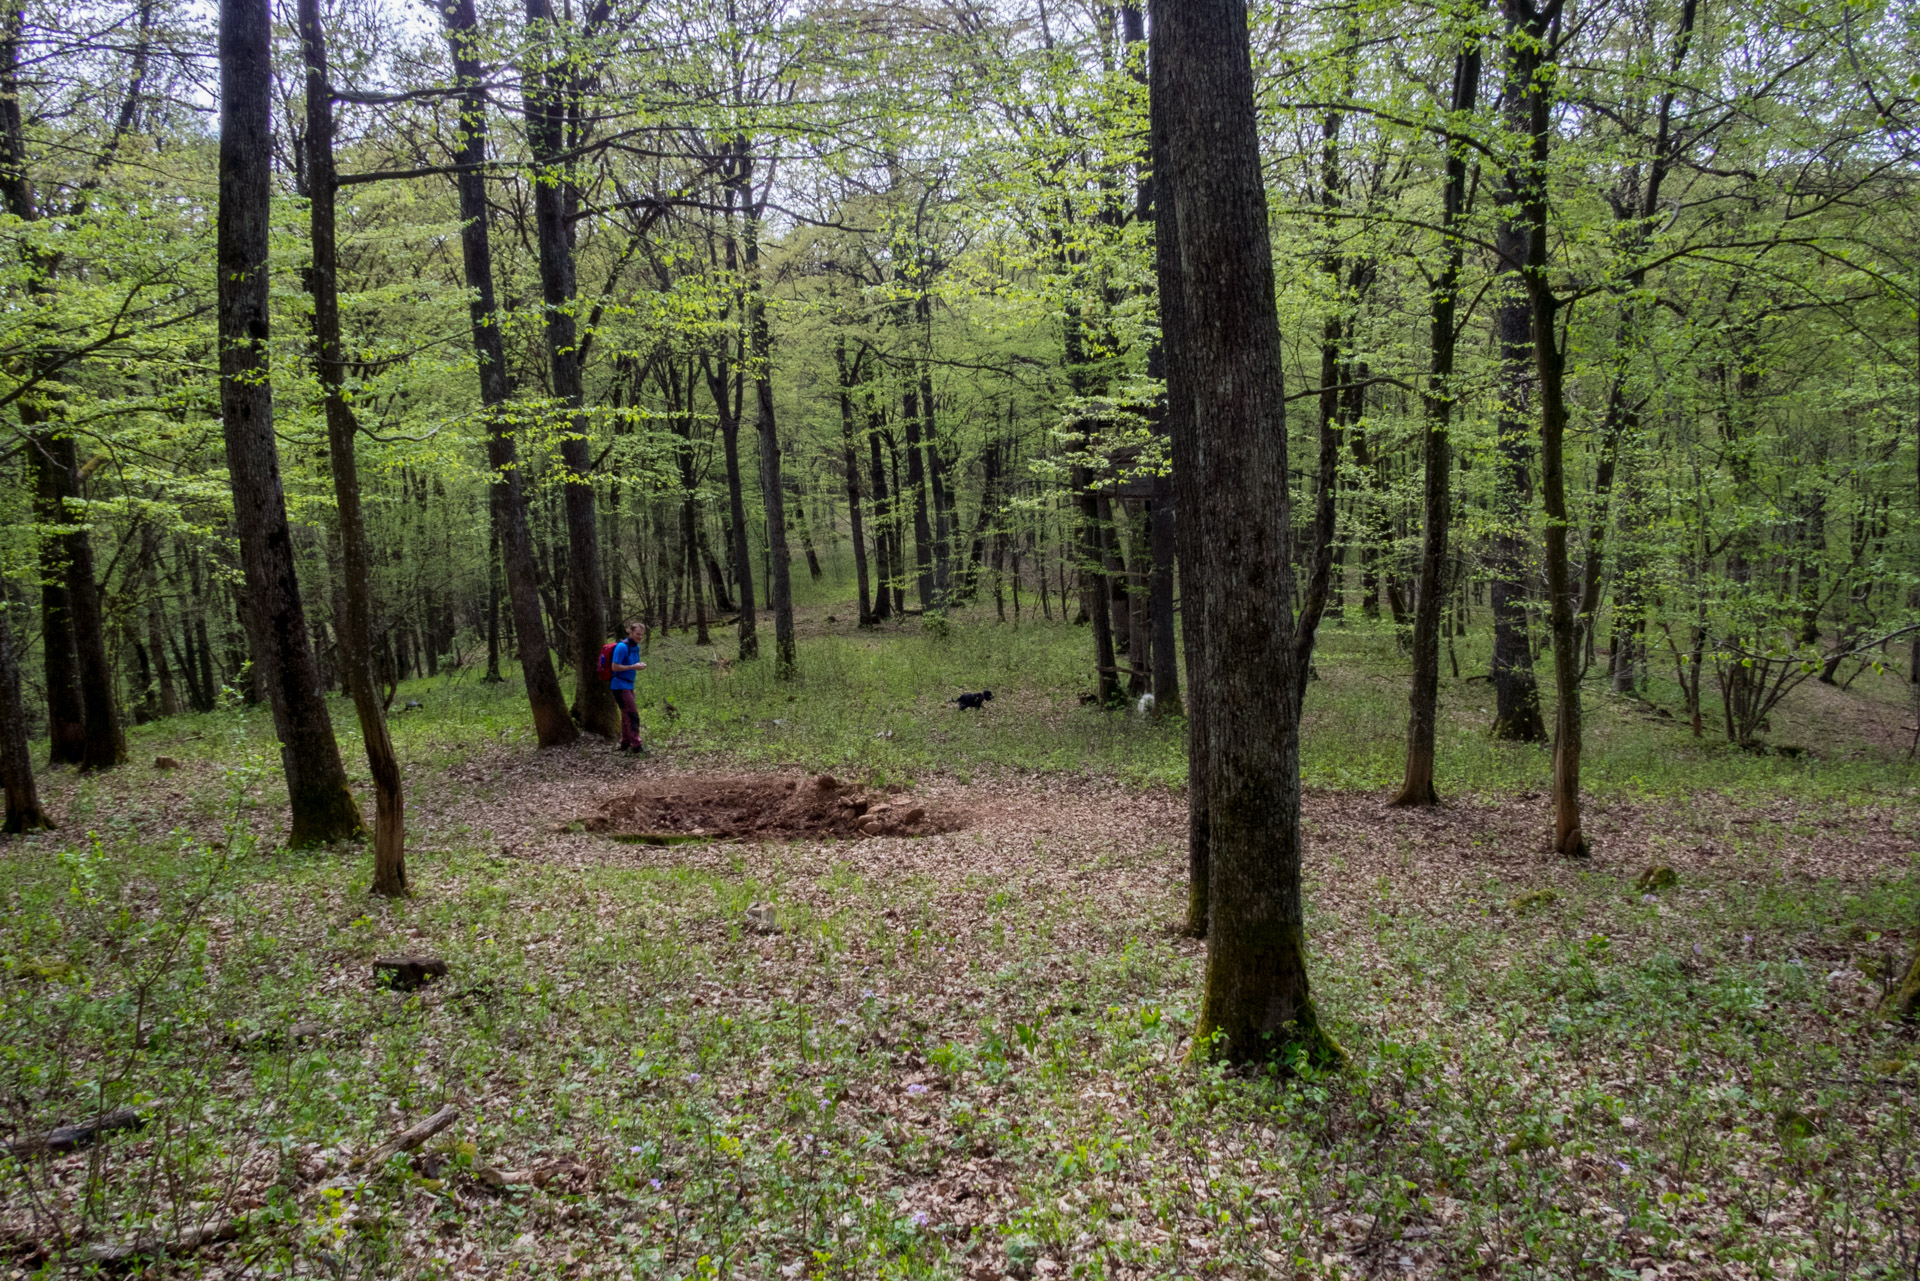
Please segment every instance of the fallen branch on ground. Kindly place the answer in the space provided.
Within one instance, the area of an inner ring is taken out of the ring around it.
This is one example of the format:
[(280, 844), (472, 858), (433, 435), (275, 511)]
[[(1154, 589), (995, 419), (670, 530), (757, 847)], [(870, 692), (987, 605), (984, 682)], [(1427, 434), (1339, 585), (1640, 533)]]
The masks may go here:
[[(178, 1255), (236, 1237), (261, 1212), (256, 1210), (226, 1219), (196, 1225), (172, 1236), (157, 1233), (119, 1244), (99, 1243), (79, 1251), (74, 1261), (81, 1263), (116, 1264), (156, 1254)], [(414, 1150), (447, 1127), (460, 1115), (458, 1107), (450, 1104), (349, 1163), (346, 1174), (307, 1189), (299, 1195), (302, 1202), (354, 1185), (360, 1172), (376, 1167), (398, 1153)]]

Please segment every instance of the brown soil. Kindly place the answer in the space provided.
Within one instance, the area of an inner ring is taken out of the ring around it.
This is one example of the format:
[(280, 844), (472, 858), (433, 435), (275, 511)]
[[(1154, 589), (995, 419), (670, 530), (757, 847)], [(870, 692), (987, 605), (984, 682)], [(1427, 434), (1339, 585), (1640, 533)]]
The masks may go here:
[(774, 840), (808, 837), (851, 839), (878, 836), (917, 836), (954, 831), (963, 825), (956, 816), (932, 811), (914, 801), (821, 775), (805, 778), (757, 776), (722, 778), (682, 778), (653, 781), (602, 803), (594, 814), (582, 821), (586, 830), (608, 836), (642, 841), (674, 837), (731, 838)]

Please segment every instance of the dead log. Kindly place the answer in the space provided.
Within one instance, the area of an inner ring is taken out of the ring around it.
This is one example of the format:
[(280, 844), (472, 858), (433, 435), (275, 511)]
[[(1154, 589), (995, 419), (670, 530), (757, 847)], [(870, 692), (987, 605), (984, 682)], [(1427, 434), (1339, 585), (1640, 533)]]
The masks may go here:
[(128, 1108), (110, 1112), (90, 1121), (56, 1128), (47, 1132), (25, 1136), (5, 1146), (9, 1155), (18, 1158), (35, 1155), (65, 1153), (90, 1147), (100, 1135), (123, 1130), (137, 1130), (145, 1124), (144, 1117), (134, 1109)]
[[(197, 1225), (173, 1236), (156, 1233), (119, 1244), (100, 1243), (79, 1251), (74, 1260), (82, 1264), (122, 1264), (134, 1259), (164, 1254), (175, 1256), (239, 1236), (262, 1211), (253, 1211), (230, 1218)], [(414, 1150), (452, 1124), (459, 1114), (458, 1106), (448, 1105), (349, 1163), (347, 1174), (307, 1189), (299, 1195), (302, 1202), (352, 1186), (361, 1171), (377, 1167), (395, 1154)]]

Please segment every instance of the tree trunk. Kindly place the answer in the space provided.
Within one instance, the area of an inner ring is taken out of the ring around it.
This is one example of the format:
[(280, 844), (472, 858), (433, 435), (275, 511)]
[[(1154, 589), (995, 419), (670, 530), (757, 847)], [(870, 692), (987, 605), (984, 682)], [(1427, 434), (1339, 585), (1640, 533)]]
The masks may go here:
[(155, 593), (148, 610), (147, 642), (155, 657), (159, 696), (158, 716), (169, 717), (180, 714), (182, 707), (167, 650), (167, 627), (163, 604), (158, 591), (158, 581), (156, 577)]
[[(1172, 463), (1170, 485), (1174, 507), (1173, 529), (1179, 566), (1180, 628), (1187, 683), (1189, 894), (1182, 934), (1195, 938), (1207, 937), (1210, 891), (1209, 743), (1206, 700), (1201, 682), (1204, 665), (1204, 620), (1195, 578), (1200, 536), (1197, 520), (1200, 460), (1189, 372), (1183, 358), (1191, 342), (1187, 330), (1177, 227), (1165, 182), (1155, 179), (1155, 262), (1166, 390), (1165, 424)], [(1156, 16), (1150, 38), (1150, 163), (1155, 175), (1170, 171), (1169, 88), (1163, 69), (1161, 18)], [(1045, 565), (1041, 563), (1040, 584), (1043, 607), (1046, 601)]]
[(1171, 161), (1160, 177), (1161, 236), (1173, 242), (1175, 272), (1161, 281), (1161, 296), (1178, 295), (1179, 324), (1167, 337), (1177, 400), (1192, 408), (1173, 418), (1194, 464), (1191, 575), (1199, 580), (1205, 640), (1202, 669), (1189, 686), (1207, 712), (1210, 861), (1207, 972), (1194, 1052), (1239, 1061), (1338, 1061), (1342, 1053), (1319, 1025), (1309, 991), (1302, 908), (1298, 734), (1284, 396), (1266, 200), (1261, 170), (1246, 9), (1242, 0), (1158, 0), (1152, 37), (1153, 92), (1164, 131), (1156, 151)]
[(1108, 602), (1107, 579), (1103, 572), (1105, 548), (1099, 517), (1098, 498), (1092, 487), (1089, 468), (1077, 465), (1072, 468), (1071, 483), (1078, 500), (1081, 517), (1079, 555), (1082, 597), (1093, 634), (1096, 663), (1096, 699), (1100, 708), (1110, 708), (1118, 699), (1117, 663), (1112, 627), (1112, 614)]
[(5, 786), (5, 833), (18, 833), (55, 827), (40, 803), (32, 766), (18, 656), (11, 625), (10, 604), (4, 589), (0, 589), (0, 785)]
[(296, 572), (277, 455), (268, 360), (269, 318), (268, 240), (273, 142), (271, 132), (271, 21), (267, 0), (221, 0), (219, 36), (221, 126), (219, 146), (218, 274), (221, 395), (226, 447), (256, 669), (273, 713), (282, 751), (292, 815), (291, 845), (302, 846), (360, 837), (365, 829), (350, 791), (319, 682)]
[(902, 410), (905, 427), (907, 460), (907, 483), (912, 491), (917, 595), (923, 614), (939, 608), (934, 571), (934, 544), (923, 455), (918, 388), (911, 387), (904, 392)]
[(893, 584), (897, 581), (898, 561), (890, 541), (893, 516), (877, 424), (870, 420), (868, 436), (874, 517), (875, 558), (878, 569), (872, 618), (875, 623), (885, 620), (895, 612), (892, 600)]
[(777, 431), (771, 369), (771, 346), (759, 257), (760, 210), (753, 197), (751, 160), (745, 156), (746, 144), (741, 142), (742, 168), (739, 179), (744, 212), (744, 262), (747, 278), (747, 313), (756, 398), (760, 477), (770, 565), (768, 590), (775, 631), (775, 674), (778, 679), (792, 679), (798, 672), (780, 448)]
[[(579, 735), (569, 716), (554, 665), (542, 608), (523, 472), (518, 460), (514, 428), (503, 408), (509, 397), (506, 357), (496, 304), (484, 174), (477, 167), (464, 170), (457, 179), (462, 222), (461, 236), (465, 282), (470, 294), (470, 314), (482, 404), (486, 415), (491, 517), (498, 532), (516, 648), (540, 747), (565, 746)], [(477, 166), (487, 158), (484, 71), (476, 55), (479, 36), (473, 0), (450, 0), (443, 13), (460, 96), (463, 140), (455, 159), (462, 165)]]
[(1550, 28), (1560, 0), (1552, 0), (1546, 10), (1536, 9), (1530, 0), (1505, 0), (1509, 19), (1517, 29), (1510, 53), (1511, 86), (1506, 98), (1512, 124), (1525, 123), (1530, 145), (1527, 161), (1508, 176), (1523, 218), (1527, 249), (1523, 277), (1532, 305), (1532, 340), (1540, 397), (1541, 488), (1545, 526), (1543, 544), (1557, 696), (1553, 750), (1556, 853), (1581, 858), (1589, 852), (1580, 824), (1579, 767), (1582, 743), (1580, 684), (1582, 669), (1568, 547), (1569, 518), (1565, 496), (1564, 447), (1567, 413), (1564, 389), (1564, 359), (1556, 323), (1560, 304), (1547, 279), (1546, 170), (1550, 147), (1552, 63), (1546, 55)]
[(568, 614), (575, 682), (574, 711), (582, 730), (609, 739), (619, 733), (619, 715), (611, 691), (596, 678), (598, 653), (610, 629), (606, 616), (588, 421), (585, 416), (580, 346), (572, 311), (575, 301), (575, 266), (569, 213), (573, 202), (569, 165), (559, 160), (564, 148), (564, 124), (578, 85), (571, 50), (555, 50), (559, 37), (548, 0), (525, 0), (526, 20), (535, 44), (523, 73), (523, 95), (529, 151), (536, 166), (533, 199), (544, 312), (546, 348), (553, 394), (571, 418), (560, 440), (560, 452), (567, 474), (564, 492), (568, 550)]
[(80, 764), (85, 760), (87, 739), (84, 710), (80, 692), (70, 602), (67, 540), (52, 530), (65, 522), (64, 499), (67, 473), (55, 456), (52, 443), (34, 429), (43, 420), (29, 399), (19, 401), (21, 419), (35, 443), (28, 451), (35, 475), (35, 516), (42, 529), (40, 537), (40, 561), (43, 674), (47, 697), (51, 765)]
[(307, 79), (305, 148), (312, 261), (309, 278), (314, 307), (315, 368), (324, 394), (330, 464), (338, 513), (344, 617), (335, 620), (341, 661), (359, 721), (375, 795), (375, 851), (372, 893), (391, 898), (407, 896), (402, 773), (372, 675), (370, 562), (356, 458), (357, 421), (344, 392), (338, 294), (332, 99), (325, 40), (320, 18), (320, 0), (298, 0), (298, 18)]
[(719, 417), (727, 477), (730, 509), (730, 554), (734, 564), (738, 599), (737, 657), (743, 662), (758, 657), (755, 601), (738, 446), (740, 419), (736, 403), (729, 402), (729, 386), (732, 382), (727, 363), (723, 358), (718, 375), (708, 372), (708, 381)]
[[(1490, 605), (1494, 632), (1491, 674), (1496, 704), (1493, 737), (1507, 741), (1540, 742), (1546, 738), (1534, 668), (1526, 603), (1526, 551), (1530, 543), (1529, 514), (1532, 498), (1532, 451), (1530, 443), (1534, 375), (1531, 366), (1532, 302), (1522, 279), (1529, 242), (1518, 192), (1509, 181), (1498, 188), (1499, 221), (1495, 231), (1497, 270), (1503, 275), (1495, 318), (1500, 352), (1492, 533), (1490, 540)], [(1526, 127), (1526, 74), (1510, 50), (1508, 75), (1502, 94), (1502, 111), (1512, 127)]]
[(954, 544), (957, 537), (955, 499), (946, 476), (946, 465), (940, 452), (931, 364), (931, 306), (929, 296), (923, 292), (918, 300), (925, 336), (925, 349), (920, 367), (920, 407), (924, 436), (935, 533), (934, 584), (939, 607), (945, 609), (950, 602)]
[[(81, 512), (66, 511), (62, 520), (71, 527), (63, 536), (68, 611), (71, 622), (85, 734), (81, 766), (87, 772), (112, 768), (126, 761), (127, 749), (117, 704), (114, 674), (106, 653), (105, 624), (95, 572), (91, 534)], [(44, 433), (34, 437), (33, 448), (50, 450), (65, 474), (63, 492), (66, 499), (80, 499), (80, 472), (74, 439), (69, 433)]]
[(493, 511), (493, 504), (489, 501), (488, 574), (486, 614), (487, 665), (483, 683), (503, 683), (504, 679), (500, 667), (500, 617), (501, 571), (498, 522)]
[(853, 373), (848, 363), (845, 336), (836, 337), (835, 353), (839, 405), (843, 440), (843, 463), (849, 512), (850, 534), (855, 561), (858, 598), (858, 626), (869, 627), (876, 621), (871, 602), (868, 563), (860, 501), (859, 468), (855, 441), (854, 410), (852, 397)]
[(1131, 660), (1133, 647), (1132, 612), (1128, 586), (1129, 576), (1120, 534), (1121, 522), (1115, 515), (1115, 505), (1109, 493), (1096, 493), (1096, 515), (1106, 602), (1111, 618), (1116, 656), (1124, 654)]
[[(1431, 292), (1431, 370), (1424, 402), (1427, 427), (1424, 454), (1424, 529), (1414, 626), (1407, 756), (1402, 789), (1390, 804), (1398, 806), (1427, 806), (1440, 801), (1434, 784), (1439, 670), (1439, 633), (1449, 593), (1447, 580), (1449, 524), (1452, 518), (1450, 423), (1454, 392), (1452, 382), (1455, 351), (1455, 300), (1464, 251), (1464, 241), (1448, 235), (1443, 247), (1444, 264)], [(1467, 166), (1463, 151), (1448, 135), (1441, 224), (1445, 235), (1465, 216)], [(1477, 39), (1468, 36), (1471, 44), (1456, 57), (1450, 111), (1455, 120), (1475, 110), (1482, 61)]]

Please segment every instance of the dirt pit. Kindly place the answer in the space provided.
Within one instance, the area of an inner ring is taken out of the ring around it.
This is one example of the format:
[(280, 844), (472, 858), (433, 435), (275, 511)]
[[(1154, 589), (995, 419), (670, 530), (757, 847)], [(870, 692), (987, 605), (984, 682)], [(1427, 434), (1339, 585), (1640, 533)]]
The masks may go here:
[(778, 840), (800, 838), (856, 839), (880, 836), (917, 836), (956, 830), (963, 824), (954, 816), (934, 811), (911, 798), (843, 782), (828, 774), (810, 777), (750, 777), (666, 780), (646, 785), (603, 802), (593, 814), (581, 820), (586, 830), (620, 840), (661, 844), (713, 839)]

